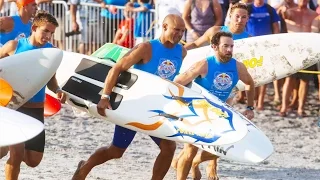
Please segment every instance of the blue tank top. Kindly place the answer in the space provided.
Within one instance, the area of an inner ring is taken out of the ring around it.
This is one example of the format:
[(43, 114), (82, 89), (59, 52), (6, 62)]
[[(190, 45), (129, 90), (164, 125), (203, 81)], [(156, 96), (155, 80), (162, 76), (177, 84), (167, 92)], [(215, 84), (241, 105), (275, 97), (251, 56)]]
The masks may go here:
[[(31, 50), (42, 48), (49, 48), (53, 47), (53, 45), (49, 43), (47, 43), (43, 46), (42, 47), (38, 47), (34, 46), (30, 43), (28, 38), (23, 38), (18, 40), (17, 47), (15, 53), (16, 54), (18, 54), (26, 51)], [(28, 102), (44, 102), (45, 98), (45, 90), (46, 86), (44, 86), (38, 93), (31, 98)]]
[(20, 17), (21, 16), (12, 16), (12, 18), (14, 22), (14, 26), (12, 31), (7, 33), (1, 33), (0, 31), (0, 47), (10, 40), (18, 40), (21, 38), (25, 38), (30, 36), (31, 32), (31, 25), (32, 25), (30, 21), (26, 24), (23, 23)]
[(151, 45), (152, 49), (152, 56), (149, 62), (145, 64), (138, 64), (134, 65), (134, 68), (157, 75), (165, 79), (167, 79), (173, 81), (175, 77), (179, 72), (181, 67), (182, 61), (182, 45), (178, 44), (176, 45), (172, 48), (167, 48), (161, 43), (159, 39), (154, 39), (156, 40), (151, 40), (149, 41)]
[[(249, 36), (249, 34), (248, 33), (244, 31), (245, 32), (243, 32), (239, 34), (232, 34), (233, 36), (233, 40), (241, 39), (246, 38), (250, 37)], [(222, 26), (220, 30), (226, 32), (230, 32), (229, 27), (227, 26)]]
[(227, 100), (232, 90), (236, 85), (239, 79), (238, 74), (236, 62), (236, 60), (232, 58), (228, 63), (222, 63), (217, 60), (214, 56), (211, 56), (207, 58), (208, 68), (208, 72), (206, 76), (202, 78), (203, 77), (196, 77), (195, 82), (206, 89), (211, 93), (219, 98), (220, 100), (225, 101)]

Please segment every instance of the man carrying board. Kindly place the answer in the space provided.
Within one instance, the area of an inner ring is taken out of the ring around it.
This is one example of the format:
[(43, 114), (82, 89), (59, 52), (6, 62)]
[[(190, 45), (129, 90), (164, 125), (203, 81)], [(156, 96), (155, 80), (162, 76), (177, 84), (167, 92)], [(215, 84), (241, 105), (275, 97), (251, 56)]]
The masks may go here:
[[(203, 45), (210, 44), (212, 37), (218, 32), (223, 31), (232, 33), (233, 40), (247, 38), (251, 36), (245, 31), (246, 24), (249, 18), (248, 15), (248, 10), (247, 6), (243, 3), (235, 3), (230, 9), (230, 21), (227, 26), (214, 26), (207, 30), (204, 35), (195, 41), (191, 43), (187, 43), (185, 46), (186, 49), (192, 49), (203, 46)], [(192, 171), (192, 176), (196, 179), (200, 179), (201, 175), (200, 171), (198, 167), (201, 161), (202, 154), (198, 154), (193, 160)], [(208, 176), (213, 177), (217, 176), (216, 168), (217, 170), (217, 156), (214, 156), (210, 162), (208, 166), (207, 171)], [(177, 169), (177, 165), (179, 158), (183, 155), (184, 151), (183, 149), (176, 158), (172, 161), (173, 168)], [(242, 92), (239, 92), (238, 95), (242, 95)]]
[[(244, 64), (232, 58), (234, 45), (231, 32), (217, 32), (211, 39), (211, 46), (215, 53), (215, 56), (210, 56), (194, 64), (184, 73), (176, 77), (175, 82), (176, 82), (182, 85), (186, 85), (195, 80), (195, 82), (209, 91), (223, 101), (227, 101), (232, 90), (240, 79), (246, 86), (247, 98), (248, 104), (247, 108), (243, 113), (248, 119), (252, 119), (254, 116), (253, 110), (254, 98), (254, 83)], [(185, 143), (184, 152), (181, 158), (179, 159), (177, 167), (177, 180), (186, 180), (193, 162), (193, 159), (197, 153), (198, 147)], [(205, 151), (202, 151), (201, 158), (198, 163), (209, 160), (217, 160), (217, 156)], [(193, 179), (201, 179), (201, 175), (195, 173)], [(210, 175), (210, 178), (218, 179), (216, 173), (213, 177)], [(199, 164), (196, 164), (197, 167)]]
[[(106, 116), (105, 110), (107, 109), (111, 110), (110, 99), (110, 95), (120, 73), (127, 70), (132, 66), (137, 69), (152, 73), (161, 77), (172, 81), (178, 73), (182, 64), (182, 62), (187, 53), (186, 49), (182, 45), (178, 44), (183, 36), (185, 29), (185, 25), (183, 20), (180, 16), (171, 14), (164, 19), (162, 27), (162, 33), (159, 39), (150, 40), (150, 41), (142, 43), (136, 46), (125, 55), (121, 60), (117, 62), (109, 72), (106, 79), (101, 99), (97, 106), (97, 110), (100, 115)], [(136, 132), (116, 125), (112, 144), (108, 147), (99, 148), (87, 161), (80, 161), (77, 169), (72, 179), (75, 180), (84, 180), (91, 170), (94, 167), (112, 159), (116, 159), (122, 157), (127, 148), (130, 144), (135, 136)], [(169, 169), (175, 150), (176, 146), (175, 142), (167, 140), (151, 137), (154, 142), (159, 146), (160, 152), (155, 162), (153, 169), (153, 174), (152, 179), (163, 179)]]
[[(214, 26), (208, 29), (203, 36), (202, 36), (193, 42), (185, 44), (185, 48), (188, 50), (200, 47), (206, 45), (210, 44), (211, 39), (214, 34), (220, 31), (224, 31), (233, 33), (233, 38), (234, 40), (246, 38), (250, 37), (250, 35), (246, 32), (245, 28), (249, 18), (248, 9), (247, 5), (243, 3), (236, 3), (231, 6), (229, 15), (230, 19), (228, 24), (225, 26)], [(239, 91), (237, 97), (236, 101), (243, 103), (244, 103), (244, 93)]]
[[(50, 14), (46, 12), (39, 11), (34, 18), (33, 23), (31, 28), (32, 32), (31, 36), (28, 38), (24, 38), (17, 40), (12, 40), (7, 42), (0, 50), (0, 58), (16, 54), (35, 49), (44, 48), (51, 48), (54, 46), (49, 42), (58, 24), (55, 18)], [(24, 143), (20, 143), (9, 147), (10, 155), (5, 167), (5, 174), (6, 180), (17, 180), (20, 172), (20, 165), (23, 160), (27, 165), (31, 167), (35, 167), (39, 165), (42, 159), (45, 146), (45, 131), (42, 131), (40, 134)], [(30, 116), (44, 123), (44, 109), (45, 93), (46, 85), (34, 96), (17, 110), (18, 111), (25, 114)], [(59, 87), (56, 79), (55, 75), (48, 81), (48, 87), (51, 91), (56, 93), (61, 102), (64, 103), (66, 99), (64, 94)], [(7, 150), (7, 147), (2, 147), (0, 150), (1, 152), (3, 149)]]

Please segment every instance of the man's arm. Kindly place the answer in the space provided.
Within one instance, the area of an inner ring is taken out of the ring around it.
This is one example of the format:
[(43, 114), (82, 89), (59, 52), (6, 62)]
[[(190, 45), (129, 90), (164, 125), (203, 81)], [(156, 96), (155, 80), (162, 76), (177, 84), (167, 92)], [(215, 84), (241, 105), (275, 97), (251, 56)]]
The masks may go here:
[(149, 11), (149, 8), (146, 6), (145, 5), (141, 5), (140, 7), (126, 6), (126, 10), (128, 11), (135, 12), (144, 12)]
[(9, 32), (13, 29), (14, 23), (13, 19), (10, 17), (0, 17), (0, 33), (4, 33)]
[(273, 7), (272, 10), (272, 14), (273, 12), (272, 18), (273, 16), (272, 23), (272, 30), (273, 34), (277, 34), (280, 33), (280, 18), (275, 9)]
[(239, 79), (240, 80), (245, 84), (246, 84), (245, 86), (247, 101), (247, 105), (249, 106), (253, 106), (254, 104), (254, 82), (251, 76), (248, 72), (244, 64), (240, 62), (237, 62), (237, 67), (238, 71)]
[(174, 81), (175, 82), (177, 83), (185, 86), (186, 85), (193, 81), (193, 80), (199, 76), (204, 75), (207, 73), (207, 63), (206, 59), (204, 59), (194, 64), (185, 72), (177, 76)]
[(37, 0), (37, 2), (36, 0), (37, 4), (48, 3), (52, 3), (53, 0)]
[(147, 43), (142, 43), (136, 46), (132, 49), (122, 58), (112, 67), (107, 76), (105, 82), (104, 91), (103, 89), (103, 94), (110, 95), (114, 86), (116, 85), (116, 82), (120, 73), (127, 70), (132, 66), (142, 61), (142, 63), (146, 63), (150, 60), (146, 58), (146, 52), (151, 52), (151, 46), (149, 42), (145, 42)]
[(5, 45), (0, 48), (0, 59), (14, 54), (15, 51), (17, 46), (17, 41), (15, 40), (10, 40), (12, 41), (8, 41)]
[(320, 15), (314, 19), (312, 23), (312, 27), (310, 28), (312, 28), (312, 32), (316, 33), (320, 33)]
[(2, 10), (4, 4), (4, 0), (0, 0), (0, 10)]
[(58, 91), (59, 89), (58, 83), (56, 78), (56, 74), (54, 74), (54, 75), (49, 81), (47, 84), (48, 89), (55, 93), (56, 93), (57, 89)]
[(187, 49), (184, 47), (182, 47), (182, 59), (183, 61), (186, 56), (187, 54)]
[(185, 23), (186, 29), (189, 31), (191, 31), (193, 28), (191, 24), (190, 18), (191, 10), (192, 0), (186, 0), (184, 7), (184, 8), (183, 12), (182, 17)]
[(214, 26), (221, 26), (223, 21), (223, 16), (222, 18), (223, 13), (222, 12), (222, 8), (218, 0), (212, 0), (212, 4), (215, 18), (215, 22)]
[(214, 26), (210, 28), (203, 34), (203, 35), (193, 42), (189, 43), (187, 43), (184, 47), (188, 50), (200, 47), (204, 44), (207, 43), (211, 44), (210, 43), (210, 41), (213, 35), (220, 30), (221, 27), (219, 26)]
[(76, 16), (77, 12), (77, 7), (79, 3), (79, 0), (70, 0), (70, 10), (72, 25), (72, 30), (76, 32), (79, 31), (79, 25), (78, 25)]

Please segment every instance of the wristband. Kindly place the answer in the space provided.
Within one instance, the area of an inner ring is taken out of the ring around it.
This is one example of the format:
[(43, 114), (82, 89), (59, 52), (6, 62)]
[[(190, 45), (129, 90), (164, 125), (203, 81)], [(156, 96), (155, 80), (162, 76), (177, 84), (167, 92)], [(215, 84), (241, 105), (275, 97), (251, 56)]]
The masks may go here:
[(247, 106), (247, 109), (253, 111), (254, 109), (254, 107), (252, 106)]
[(58, 87), (55, 91), (55, 93), (58, 93), (58, 91), (62, 91), (60, 87)]
[(101, 97), (101, 99), (106, 99), (110, 100), (110, 95), (104, 94), (102, 94)]

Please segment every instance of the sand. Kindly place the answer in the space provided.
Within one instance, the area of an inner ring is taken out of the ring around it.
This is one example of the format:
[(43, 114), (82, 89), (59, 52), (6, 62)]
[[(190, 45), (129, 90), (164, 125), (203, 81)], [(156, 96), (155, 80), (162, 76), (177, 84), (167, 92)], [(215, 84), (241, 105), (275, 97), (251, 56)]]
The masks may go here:
[[(317, 91), (311, 87), (307, 102), (307, 114), (310, 116), (303, 118), (298, 118), (293, 111), (289, 116), (284, 118), (277, 116), (278, 111), (271, 104), (266, 97), (266, 106), (264, 111), (256, 112), (254, 121), (259, 128), (264, 131), (273, 143), (275, 150), (274, 154), (264, 162), (257, 164), (242, 164), (225, 160), (220, 160), (218, 171), (221, 179), (231, 180), (246, 179), (273, 179), (298, 180), (302, 179), (315, 180), (320, 179), (320, 128), (318, 127), (319, 115), (319, 101), (317, 98)], [(36, 180), (40, 179), (49, 180), (70, 180), (74, 172), (79, 161), (87, 158), (99, 147), (105, 146), (109, 145), (112, 139), (114, 125), (105, 121), (75, 112), (68, 105), (64, 105), (60, 113), (55, 116), (45, 120), (46, 133), (47, 137), (44, 157), (40, 165), (35, 168), (31, 168), (22, 163), (21, 168), (20, 179), (25, 180)], [(108, 162), (93, 169), (87, 179), (90, 180), (137, 180), (150, 179), (152, 171), (153, 163), (159, 151), (159, 149), (147, 135), (138, 133), (130, 147), (121, 159)], [(0, 160), (0, 179), (4, 179), (4, 165), (8, 157), (7, 156)], [(175, 179), (175, 171), (171, 168), (164, 179), (171, 180)], [(205, 168), (206, 163), (201, 165), (201, 170), (205, 176)], [(236, 108), (240, 110), (245, 106), (237, 103)], [(268, 94), (271, 95), (272, 89), (268, 89)], [(180, 150), (183, 144), (177, 144)]]

